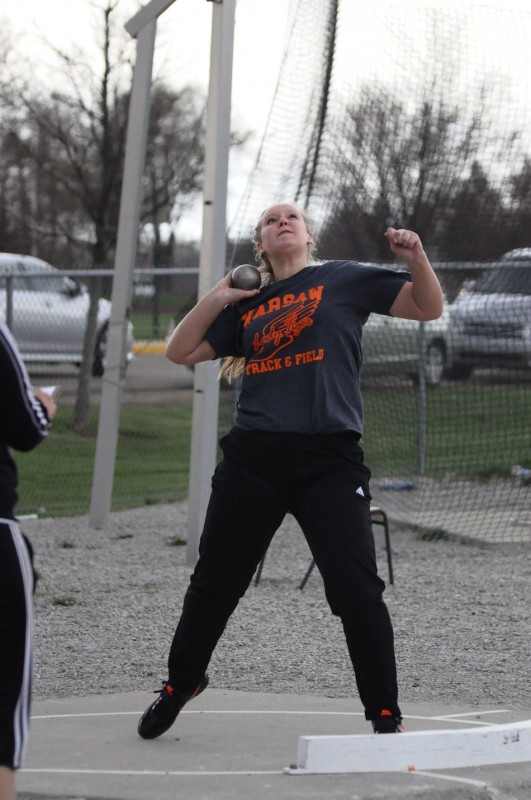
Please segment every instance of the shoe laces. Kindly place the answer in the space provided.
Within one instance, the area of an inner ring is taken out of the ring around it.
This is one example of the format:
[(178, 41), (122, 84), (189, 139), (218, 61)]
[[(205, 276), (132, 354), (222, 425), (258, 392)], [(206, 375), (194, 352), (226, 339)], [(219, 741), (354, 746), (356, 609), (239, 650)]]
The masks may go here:
[(166, 689), (167, 694), (171, 696), (172, 696), (174, 692), (174, 688), (173, 687), (169, 682), (170, 681), (163, 680), (162, 683), (162, 688), (154, 690), (153, 691), (154, 695), (155, 694), (163, 695), (162, 694)]

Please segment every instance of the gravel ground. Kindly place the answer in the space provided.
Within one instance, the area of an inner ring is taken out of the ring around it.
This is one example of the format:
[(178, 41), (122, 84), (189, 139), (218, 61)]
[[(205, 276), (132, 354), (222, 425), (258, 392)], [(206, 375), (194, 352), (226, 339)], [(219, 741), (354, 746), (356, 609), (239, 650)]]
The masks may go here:
[[(185, 548), (175, 542), (186, 538), (186, 504), (171, 504), (113, 513), (107, 531), (91, 530), (87, 517), (22, 521), (35, 549), (37, 571), (34, 699), (155, 689), (166, 675), (166, 658), (191, 570), (185, 566)], [(391, 524), (395, 585), (387, 588), (386, 599), (394, 624), (402, 708), (421, 701), (462, 702), (468, 706), (500, 704), (522, 710), (529, 706), (530, 666), (529, 580), (531, 569), (528, 545), (473, 545), (446, 539), (427, 541), (405, 526)], [(359, 702), (339, 621), (330, 614), (317, 570), (302, 592), (297, 587), (309, 564), (309, 550), (295, 522), (288, 517), (268, 551), (260, 585), (252, 585), (229, 623), (209, 667), (213, 688), (352, 697), (357, 710)], [(382, 527), (374, 527), (382, 576), (387, 577)]]

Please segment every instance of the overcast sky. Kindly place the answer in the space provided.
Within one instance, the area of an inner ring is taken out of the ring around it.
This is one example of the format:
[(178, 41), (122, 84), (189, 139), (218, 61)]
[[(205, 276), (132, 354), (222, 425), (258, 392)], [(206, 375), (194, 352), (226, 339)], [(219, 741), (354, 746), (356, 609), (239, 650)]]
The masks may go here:
[[(251, 168), (269, 112), (276, 84), (285, 37), (289, 0), (237, 0), (233, 76), (232, 124), (235, 129), (252, 129), (257, 133), (247, 148), (246, 158), (239, 155), (237, 167), (231, 160), (233, 179), (241, 184), (243, 173)], [(101, 5), (103, 0), (11, 0), (0, 5), (0, 19), (8, 21), (18, 45), (31, 55), (32, 61), (49, 59), (41, 38), (67, 50), (78, 47), (88, 51), (95, 46), (95, 5)], [(495, 8), (531, 10), (531, 0), (397, 0), (343, 0), (342, 34), (349, 46), (340, 50), (345, 54), (343, 64), (339, 59), (335, 66), (336, 71), (352, 72), (351, 53), (356, 53), (358, 64), (383, 64), (387, 55), (385, 45), (376, 49), (370, 38), (371, 26), (378, 25), (383, 37), (387, 20), (390, 27), (407, 22), (408, 31), (414, 31), (420, 8)], [(206, 90), (208, 83), (212, 4), (206, 0), (178, 0), (158, 18), (155, 71), (163, 64), (165, 77), (176, 85), (192, 84)], [(502, 30), (476, 31), (472, 22), (471, 37), (486, 36), (480, 43), (481, 49), (491, 55), (493, 70), (502, 69), (511, 58), (518, 64), (517, 71), (522, 77), (526, 103), (531, 103), (530, 56), (529, 42), (506, 41)], [(127, 19), (134, 15), (142, 3), (132, 0), (121, 0), (119, 7)], [(369, 48), (364, 55), (364, 45)]]
[[(284, 38), (289, 0), (237, 0), (236, 13), (233, 81), (233, 103), (235, 117), (245, 118), (247, 124), (262, 128), (268, 112), (278, 71), (278, 65)], [(28, 52), (36, 54), (46, 50), (39, 42), (40, 37), (65, 49), (78, 46), (89, 51), (95, 46), (95, 22), (102, 18), (93, 11), (95, 2), (101, 5), (104, 0), (11, 0), (0, 6), (0, 16), (8, 19), (19, 43)], [(212, 14), (212, 3), (202, 0), (177, 0), (159, 18), (157, 28), (156, 59), (164, 58), (164, 64), (170, 73), (169, 78), (179, 84), (194, 83), (206, 89), (208, 83)], [(135, 0), (120, 0), (119, 9), (127, 19), (135, 14), (140, 4)]]
[[(256, 131), (243, 156), (239, 153), (237, 165), (231, 165), (232, 180), (241, 186), (244, 172), (250, 172), (273, 98), (286, 29), (288, 0), (238, 0), (236, 8), (233, 78), (232, 124), (235, 129)], [(95, 14), (93, 0), (14, 0), (8, 4), (0, 4), (0, 17), (8, 20), (18, 46), (31, 56), (32, 61), (51, 60), (41, 38), (66, 50), (78, 47), (89, 51), (95, 47)], [(212, 16), (212, 3), (205, 0), (178, 0), (158, 18), (155, 69), (163, 69), (168, 82), (178, 85), (193, 84), (206, 91), (208, 86)], [(135, 0), (121, 0), (119, 8), (129, 20), (141, 5)], [(196, 208), (193, 219), (187, 224), (186, 233), (197, 235), (201, 215)], [(237, 203), (234, 189), (228, 207)], [(102, 0), (95, 0), (101, 6)]]

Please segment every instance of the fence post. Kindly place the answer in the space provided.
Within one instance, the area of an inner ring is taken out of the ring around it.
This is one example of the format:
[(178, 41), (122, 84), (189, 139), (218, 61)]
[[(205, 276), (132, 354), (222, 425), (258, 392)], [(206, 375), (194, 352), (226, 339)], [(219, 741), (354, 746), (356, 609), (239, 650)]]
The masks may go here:
[[(224, 277), (226, 266), (226, 210), (230, 133), (231, 92), (235, 4), (236, 0), (213, 4), (211, 53), (207, 118), (203, 215), (203, 230), (200, 257), (199, 296), (203, 295)], [(189, 507), (186, 564), (193, 567), (197, 559), (199, 540), (210, 492), (210, 485), (216, 457), (219, 392), (215, 363), (199, 363), (195, 366), (189, 491)]]
[(12, 272), (6, 275), (6, 324), (10, 331), (13, 332), (13, 299), (14, 277)]
[(426, 431), (426, 416), (427, 412), (426, 403), (427, 403), (425, 366), (426, 352), (425, 323), (420, 320), (418, 330), (418, 350), (419, 354), (418, 363), (418, 396), (417, 409), (418, 413), (417, 420), (417, 474), (422, 477), (425, 473)]
[(125, 373), (127, 323), (132, 286), (133, 271), (136, 259), (141, 192), (141, 183), (144, 166), (148, 124), (153, 57), (157, 23), (153, 18), (138, 32), (137, 58), (134, 73), (128, 124), (124, 172), (121, 197), (112, 299), (112, 306), (106, 353), (106, 366), (102, 384), (102, 393), (92, 488), (90, 515), (90, 525), (94, 527), (105, 527), (111, 506), (118, 434), (121, 392)]

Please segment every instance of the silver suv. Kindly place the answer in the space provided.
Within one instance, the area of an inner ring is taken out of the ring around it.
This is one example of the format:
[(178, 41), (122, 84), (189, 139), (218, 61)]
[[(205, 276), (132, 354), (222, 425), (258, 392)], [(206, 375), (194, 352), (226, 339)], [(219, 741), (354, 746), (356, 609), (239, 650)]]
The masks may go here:
[[(420, 339), (420, 322), (376, 314), (371, 314), (363, 330), (363, 348), (364, 354), (363, 377), (397, 374), (409, 376), (416, 382), (418, 377), (421, 354)], [(440, 384), (452, 359), (451, 344), (450, 317), (446, 303), (442, 315), (436, 320), (424, 323), (423, 369), (427, 386), (434, 387)]]
[[(89, 299), (87, 288), (66, 276), (43, 260), (30, 256), (5, 253), (0, 253), (0, 318), (9, 324), (25, 362), (55, 363), (66, 362), (77, 364), (81, 362)], [(104, 369), (106, 341), (112, 303), (105, 299), (99, 299), (97, 325), (97, 337), (91, 373), (95, 376), (102, 376)], [(132, 358), (133, 330), (129, 323), (128, 336), (128, 360)]]
[(467, 378), (474, 368), (488, 367), (493, 368), (531, 368), (531, 247), (511, 251), (489, 267), (473, 285), (462, 290), (450, 308), (452, 327), (453, 351), (453, 362), (450, 377)]

